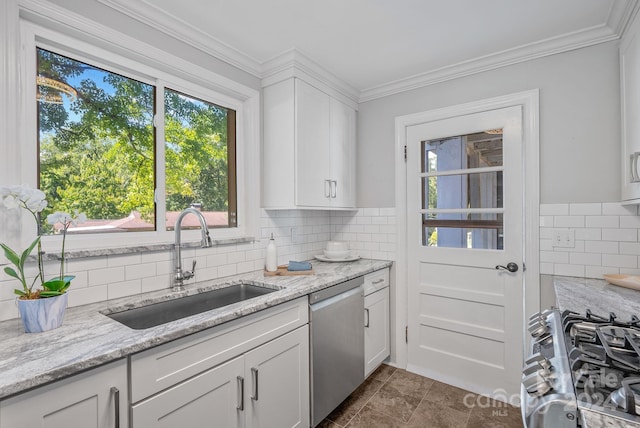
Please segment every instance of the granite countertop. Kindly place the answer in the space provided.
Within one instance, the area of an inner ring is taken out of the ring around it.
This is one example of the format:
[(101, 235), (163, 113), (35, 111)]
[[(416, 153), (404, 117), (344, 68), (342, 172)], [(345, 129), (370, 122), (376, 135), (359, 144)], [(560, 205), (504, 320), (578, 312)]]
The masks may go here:
[(576, 312), (584, 313), (588, 307), (595, 315), (607, 316), (613, 311), (620, 320), (629, 320), (633, 314), (640, 317), (640, 291), (609, 284), (605, 280), (573, 277), (561, 277), (555, 276), (553, 282), (556, 296), (557, 306), (562, 310), (571, 310)]
[[(25, 334), (19, 319), (0, 322), (0, 336), (2, 340), (0, 351), (0, 399), (127, 356), (170, 341), (294, 299), (350, 279), (391, 266), (392, 262), (388, 261), (360, 259), (354, 262), (342, 263), (326, 263), (313, 260), (314, 275), (279, 276), (265, 277), (262, 270), (188, 285), (186, 291), (175, 293), (169, 289), (77, 307), (68, 308), (63, 325), (57, 329), (42, 333)], [(103, 314), (226, 286), (240, 282), (275, 288), (279, 291), (143, 330), (133, 330)]]

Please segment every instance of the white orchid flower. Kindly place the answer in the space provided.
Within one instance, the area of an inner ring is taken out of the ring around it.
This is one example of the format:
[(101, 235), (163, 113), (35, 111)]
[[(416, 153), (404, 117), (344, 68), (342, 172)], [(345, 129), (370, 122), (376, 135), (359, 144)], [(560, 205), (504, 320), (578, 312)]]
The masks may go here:
[(47, 215), (47, 223), (50, 225), (54, 225), (58, 223), (60, 223), (64, 225), (71, 222), (72, 218), (70, 214), (62, 212), (57, 211), (57, 212)]
[(21, 196), (21, 201), (25, 204), (26, 208), (34, 212), (41, 212), (47, 205), (46, 196), (41, 190), (37, 189), (26, 189)]
[(76, 215), (75, 222), (76, 225), (79, 224), (86, 222), (87, 220), (86, 214), (84, 212), (80, 213), (79, 214), (77, 210), (75, 212)]
[(20, 207), (20, 202), (18, 198), (12, 194), (9, 194), (2, 199), (2, 205), (9, 210), (16, 209)]

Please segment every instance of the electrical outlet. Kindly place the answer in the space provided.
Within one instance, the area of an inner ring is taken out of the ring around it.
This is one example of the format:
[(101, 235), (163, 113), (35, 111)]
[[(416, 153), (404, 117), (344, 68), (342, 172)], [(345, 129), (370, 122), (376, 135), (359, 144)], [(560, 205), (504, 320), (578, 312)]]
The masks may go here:
[(553, 247), (575, 247), (574, 231), (569, 229), (555, 229), (553, 232)]

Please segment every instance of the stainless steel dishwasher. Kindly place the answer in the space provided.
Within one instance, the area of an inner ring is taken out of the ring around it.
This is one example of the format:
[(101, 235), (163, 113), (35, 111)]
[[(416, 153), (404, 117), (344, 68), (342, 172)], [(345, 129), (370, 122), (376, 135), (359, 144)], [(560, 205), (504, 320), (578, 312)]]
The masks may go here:
[(364, 277), (359, 277), (314, 293), (310, 294), (311, 391), (311, 418), (313, 428), (317, 425), (364, 381), (364, 293), (363, 289)]

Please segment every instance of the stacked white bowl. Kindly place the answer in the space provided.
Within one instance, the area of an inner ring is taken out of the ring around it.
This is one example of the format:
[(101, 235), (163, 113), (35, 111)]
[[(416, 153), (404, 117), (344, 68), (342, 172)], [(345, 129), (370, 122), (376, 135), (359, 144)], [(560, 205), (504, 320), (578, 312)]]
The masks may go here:
[(339, 241), (328, 241), (325, 248), (324, 253), (325, 257), (332, 259), (344, 259), (350, 257), (350, 252), (349, 247), (347, 242)]

